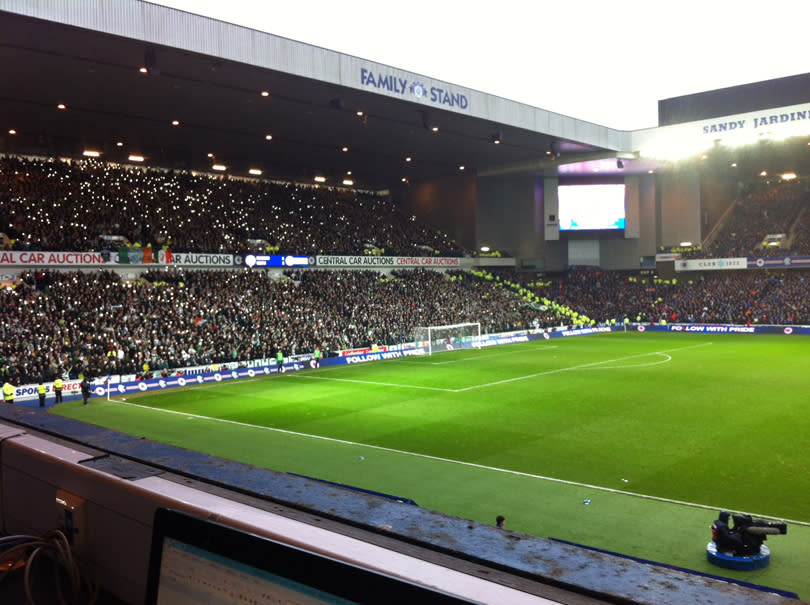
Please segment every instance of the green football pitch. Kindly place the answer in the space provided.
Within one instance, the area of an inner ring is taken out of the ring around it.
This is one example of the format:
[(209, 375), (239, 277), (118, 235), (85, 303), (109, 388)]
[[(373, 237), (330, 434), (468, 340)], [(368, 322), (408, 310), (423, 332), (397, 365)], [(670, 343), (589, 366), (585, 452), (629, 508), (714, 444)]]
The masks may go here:
[[(108, 401), (93, 398), (89, 407), (73, 401), (54, 408), (53, 412), (127, 433), (279, 471), (287, 471), (413, 499), (423, 507), (490, 524), (503, 513), (508, 528), (533, 535), (558, 538), (647, 559), (797, 592), (803, 598), (810, 598), (810, 580), (805, 573), (810, 556), (810, 479), (807, 457), (810, 452), (810, 341), (806, 337), (645, 333), (632, 332), (565, 338), (348, 366), (341, 366), (157, 392)], [(788, 520), (788, 535), (770, 537), (771, 565), (756, 572), (732, 572), (709, 565), (704, 557), (712, 520), (723, 509)]]

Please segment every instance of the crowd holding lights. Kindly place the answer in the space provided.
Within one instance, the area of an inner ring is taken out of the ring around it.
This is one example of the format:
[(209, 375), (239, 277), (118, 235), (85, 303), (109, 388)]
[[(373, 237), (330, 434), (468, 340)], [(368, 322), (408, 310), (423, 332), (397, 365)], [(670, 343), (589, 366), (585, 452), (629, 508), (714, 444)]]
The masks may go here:
[[(445, 235), (400, 212), (387, 198), (355, 191), (233, 179), (226, 177), (111, 165), (92, 159), (71, 162), (0, 157), (0, 201), (3, 211), (1, 231), (15, 241), (14, 248), (71, 251), (99, 250), (99, 235), (123, 236), (133, 243), (167, 246), (178, 252), (212, 252), (235, 253), (257, 251), (245, 241), (265, 240), (274, 251), (295, 254), (361, 254), (370, 247), (384, 254), (415, 256), (433, 255), (454, 256), (469, 254)], [(707, 256), (810, 255), (805, 206), (810, 196), (805, 182), (797, 181), (761, 185), (744, 192), (707, 250)], [(767, 233), (794, 234), (777, 247), (761, 244)]]
[(354, 191), (232, 179), (224, 177), (108, 165), (94, 159), (70, 162), (0, 157), (0, 200), (6, 221), (0, 230), (16, 242), (14, 248), (68, 251), (99, 250), (99, 235), (123, 236), (133, 243), (170, 246), (175, 252), (209, 252), (240, 253), (250, 251), (246, 240), (264, 240), (279, 252), (298, 254), (362, 254), (369, 244), (388, 254), (415, 256), (431, 255), (458, 256), (467, 252), (448, 237), (401, 213), (392, 202), (383, 197)]
[[(584, 268), (525, 283), (526, 273), (493, 274), (415, 270), (392, 273), (300, 270), (274, 280), (264, 272), (153, 270), (141, 282), (124, 282), (113, 272), (30, 272), (17, 286), (0, 291), (0, 371), (15, 384), (50, 380), (59, 375), (159, 372), (179, 367), (274, 357), (279, 349), (286, 355), (311, 352), (316, 345), (327, 351), (412, 340), (414, 326), (477, 321), (485, 332), (567, 325), (676, 322), (810, 325), (809, 277), (806, 271), (722, 271), (667, 280), (621, 272)], [(387, 199), (362, 193), (108, 165), (95, 160), (67, 162), (0, 157), (1, 229), (21, 247), (63, 251), (98, 250), (100, 234), (122, 235), (134, 242), (167, 244), (177, 251), (238, 253), (246, 250), (250, 239), (265, 239), (284, 253), (363, 253), (370, 245), (391, 255), (464, 254), (463, 250), (438, 233), (396, 210)], [(748, 190), (716, 240), (717, 255), (760, 255), (751, 248), (778, 227), (791, 235), (808, 222), (806, 185), (794, 182)], [(789, 238), (790, 252), (808, 254), (810, 228)]]

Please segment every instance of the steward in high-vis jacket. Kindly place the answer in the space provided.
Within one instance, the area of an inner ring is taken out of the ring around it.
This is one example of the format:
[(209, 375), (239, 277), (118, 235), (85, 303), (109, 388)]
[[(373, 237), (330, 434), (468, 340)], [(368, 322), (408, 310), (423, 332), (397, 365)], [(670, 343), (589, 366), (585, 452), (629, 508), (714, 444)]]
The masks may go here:
[(10, 384), (9, 382), (5, 382), (2, 388), (4, 399), (7, 404), (13, 404), (14, 402), (15, 387)]
[(61, 378), (57, 377), (53, 385), (55, 397), (55, 403), (62, 403), (63, 401), (62, 393), (63, 387), (63, 382)]

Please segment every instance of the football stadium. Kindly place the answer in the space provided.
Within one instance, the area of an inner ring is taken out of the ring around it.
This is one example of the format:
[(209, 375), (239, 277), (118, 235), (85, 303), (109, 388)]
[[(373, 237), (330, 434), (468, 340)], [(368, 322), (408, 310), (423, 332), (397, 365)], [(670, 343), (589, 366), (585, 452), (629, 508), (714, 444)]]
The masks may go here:
[(0, 7), (0, 355), (4, 401), (0, 410), (0, 599), (5, 603), (797, 603), (810, 598), (809, 417), (810, 329), (810, 74), (660, 100), (658, 127), (636, 131), (615, 130), (374, 62), (139, 0), (109, 3), (7, 0)]

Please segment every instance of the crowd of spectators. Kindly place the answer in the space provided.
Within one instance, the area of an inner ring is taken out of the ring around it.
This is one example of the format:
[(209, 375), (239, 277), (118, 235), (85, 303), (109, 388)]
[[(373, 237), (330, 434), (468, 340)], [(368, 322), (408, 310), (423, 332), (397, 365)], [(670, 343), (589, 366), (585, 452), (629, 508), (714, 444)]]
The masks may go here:
[[(400, 272), (299, 270), (282, 275), (258, 271), (183, 271), (162, 269), (146, 273), (139, 281), (123, 281), (115, 272), (28, 272), (16, 287), (0, 289), (0, 368), (4, 377), (16, 384), (50, 380), (57, 376), (159, 373), (175, 368), (274, 358), (279, 350), (286, 356), (309, 353), (319, 346), (327, 356), (340, 350), (413, 341), (414, 327), (480, 321), (483, 334), (567, 324), (570, 317), (552, 313), (549, 306), (532, 304), (515, 291), (516, 281), (459, 271), (404, 270)], [(665, 280), (624, 272), (582, 268), (526, 283), (537, 295), (554, 302), (554, 308), (571, 310), (600, 324), (631, 322), (658, 323), (810, 324), (809, 274), (803, 271), (723, 271), (682, 279)]]
[[(781, 256), (810, 253), (803, 245), (800, 249), (789, 243), (789, 237), (802, 211), (810, 200), (810, 195), (806, 182), (785, 182), (783, 183), (757, 186), (743, 195), (735, 204), (732, 212), (712, 241), (709, 252), (714, 257)], [(767, 235), (785, 234), (785, 240), (778, 246), (764, 245)]]
[(617, 271), (605, 271), (593, 268), (580, 268), (552, 278), (547, 286), (539, 290), (547, 298), (577, 311), (600, 323), (631, 321), (645, 323), (721, 323), (745, 325), (767, 324), (788, 325), (810, 325), (810, 300), (807, 296), (810, 286), (810, 276), (806, 271), (794, 270), (780, 272), (756, 271), (721, 271), (677, 278), (669, 280)]
[(375, 271), (299, 271), (284, 276), (255, 271), (191, 271), (155, 270), (136, 281), (123, 281), (114, 272), (29, 272), (15, 288), (0, 289), (0, 355), (5, 376), (16, 382), (33, 382), (61, 375), (161, 372), (172, 368), (274, 358), (279, 350), (286, 356), (313, 352), (318, 346), (327, 354), (343, 349), (413, 341), (414, 327), (479, 321), (484, 333), (536, 327), (538, 314), (520, 297), (496, 285), (463, 273), (447, 274), (424, 270), (402, 271), (384, 275)]
[[(150, 270), (138, 280), (123, 281), (116, 272), (28, 272), (15, 287), (0, 289), (0, 373), (14, 383), (34, 382), (60, 375), (160, 372), (179, 367), (261, 359), (312, 352), (318, 346), (325, 352), (410, 341), (417, 326), (480, 322), (483, 333), (556, 326), (580, 317), (597, 323), (634, 322), (682, 322), (756, 324), (810, 324), (810, 278), (805, 271), (722, 271), (663, 280), (635, 273), (579, 268), (551, 277), (501, 268), (497, 271), (329, 271), (305, 269), (280, 274), (246, 270), (218, 271)], [(468, 253), (442, 234), (401, 213), (387, 198), (359, 192), (116, 166), (94, 161), (64, 161), (0, 157), (0, 230), (13, 240), (15, 249), (74, 251), (98, 250), (110, 244), (98, 236), (122, 236), (145, 245), (168, 246), (174, 251), (243, 253), (260, 240), (279, 253), (334, 254), (460, 255)], [(804, 183), (787, 183), (748, 190), (724, 225), (707, 256), (762, 256), (761, 242), (768, 233), (788, 233), (793, 254), (810, 254), (810, 215), (804, 206), (809, 196)]]
[(337, 189), (111, 165), (95, 160), (70, 161), (0, 157), (0, 206), (3, 210), (3, 223), (0, 227), (17, 249), (72, 251), (100, 250), (105, 244), (98, 239), (102, 235), (125, 237), (132, 244), (167, 246), (177, 252), (212, 252), (239, 253), (256, 250), (248, 241), (261, 241), (279, 253), (306, 254), (362, 254), (369, 250), (392, 255), (423, 256), (427, 255), (460, 256), (468, 252), (445, 235), (402, 212), (385, 196), (343, 189)]
[[(91, 159), (69, 161), (0, 156), (0, 205), (4, 211), (0, 232), (7, 234), (6, 248), (69, 251), (97, 251), (109, 246), (100, 236), (119, 236), (134, 244), (169, 247), (176, 252), (219, 252), (236, 254), (267, 249), (284, 254), (362, 254), (463, 256), (476, 254), (458, 245), (445, 234), (400, 211), (388, 197), (350, 190), (114, 165)], [(685, 258), (700, 256), (725, 257), (777, 255), (810, 255), (810, 243), (803, 211), (810, 197), (805, 181), (748, 185), (705, 251), (697, 244), (677, 251)], [(768, 234), (786, 234), (780, 246), (762, 245)]]

